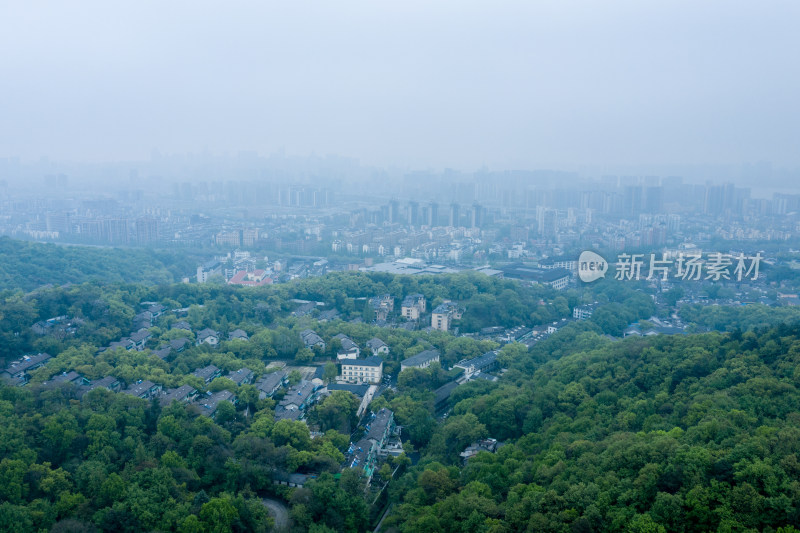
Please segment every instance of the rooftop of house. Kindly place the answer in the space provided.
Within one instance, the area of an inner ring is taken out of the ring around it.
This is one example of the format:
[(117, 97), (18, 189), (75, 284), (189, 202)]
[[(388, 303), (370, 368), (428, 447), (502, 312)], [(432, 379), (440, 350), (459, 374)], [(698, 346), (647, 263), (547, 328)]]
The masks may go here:
[(402, 305), (404, 307), (410, 307), (416, 305), (420, 300), (424, 300), (424, 296), (418, 293), (416, 294), (407, 295), (403, 300)]
[(160, 399), (160, 403), (165, 406), (174, 401), (183, 401), (188, 398), (197, 393), (197, 390), (193, 387), (189, 385), (183, 385), (177, 388), (168, 390)]
[(472, 366), (476, 368), (483, 368), (492, 364), (497, 360), (497, 351), (490, 351), (474, 358), (464, 359), (453, 365), (458, 367), (465, 368)]
[(429, 361), (435, 360), (440, 358), (440, 352), (437, 350), (425, 350), (425, 351), (401, 361), (401, 365), (406, 366), (417, 366), (426, 362)]
[(229, 338), (232, 339), (249, 340), (249, 337), (247, 333), (243, 330), (239, 329), (235, 329), (235, 330), (229, 333)]
[(140, 396), (146, 393), (151, 389), (156, 386), (154, 383), (148, 380), (144, 380), (133, 384), (122, 392), (136, 396)]
[(366, 384), (358, 384), (360, 385), (341, 383), (332, 383), (327, 386), (327, 390), (330, 392), (337, 391), (337, 390), (350, 392), (359, 398), (363, 398), (366, 394), (370, 386)]
[(371, 350), (375, 350), (388, 346), (385, 342), (380, 339), (376, 337), (371, 339), (366, 343), (367, 347), (371, 349)]
[(382, 408), (376, 414), (375, 419), (370, 423), (366, 438), (375, 440), (379, 442), (382, 442), (388, 427), (393, 419), (393, 412), (386, 408)]
[(384, 362), (382, 358), (378, 356), (373, 356), (363, 359), (358, 359), (346, 360), (342, 361), (342, 366), (361, 366), (376, 367), (380, 367)]
[(209, 365), (203, 368), (197, 369), (191, 374), (207, 381), (215, 374), (219, 373), (220, 371), (215, 365)]
[(285, 408), (292, 406), (298, 407), (304, 404), (311, 396), (314, 392), (316, 385), (309, 381), (303, 380), (291, 387), (281, 401), (279, 405)]
[(239, 385), (240, 385), (246, 381), (252, 380), (254, 374), (250, 369), (246, 368), (242, 368), (235, 371), (231, 371), (226, 377), (232, 380)]
[(202, 407), (202, 414), (212, 415), (215, 413), (220, 403), (227, 401), (233, 403), (235, 402), (235, 395), (229, 391), (223, 390), (200, 398), (195, 402)]
[(216, 331), (209, 328), (205, 328), (197, 333), (197, 337), (198, 339), (202, 339), (210, 337), (217, 337), (220, 335)]
[(266, 374), (257, 381), (255, 385), (257, 389), (270, 394), (281, 385), (286, 375), (286, 371), (278, 371)]
[(39, 353), (34, 355), (25, 355), (20, 359), (11, 363), (6, 369), (5, 371), (12, 375), (26, 372), (31, 369), (43, 364), (52, 357), (46, 353)]

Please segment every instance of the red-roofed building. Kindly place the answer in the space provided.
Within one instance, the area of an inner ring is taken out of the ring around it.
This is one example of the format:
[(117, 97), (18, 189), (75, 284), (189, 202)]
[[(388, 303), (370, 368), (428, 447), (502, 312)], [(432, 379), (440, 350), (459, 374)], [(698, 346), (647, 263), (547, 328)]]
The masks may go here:
[(251, 272), (243, 270), (238, 271), (228, 282), (227, 284), (249, 286), (258, 286), (272, 284), (273, 280), (266, 275), (266, 271), (261, 269), (257, 269)]

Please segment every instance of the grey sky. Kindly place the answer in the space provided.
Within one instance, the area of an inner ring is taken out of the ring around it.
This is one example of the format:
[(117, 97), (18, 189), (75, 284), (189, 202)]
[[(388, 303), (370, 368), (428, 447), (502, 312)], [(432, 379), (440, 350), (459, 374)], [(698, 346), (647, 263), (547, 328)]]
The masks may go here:
[(356, 157), (365, 163), (467, 168), (485, 164), (495, 168), (630, 164), (713, 164), (768, 160), (777, 165), (800, 166), (799, 51), (800, 2), (792, 0), (766, 2), (719, 0), (551, 1), (301, 1), (265, 2), (141, 1), (7, 2), (0, 6), (0, 155), (100, 161), (147, 158), (154, 147), (164, 152), (255, 150), (266, 155), (281, 148), (292, 154), (333, 153)]

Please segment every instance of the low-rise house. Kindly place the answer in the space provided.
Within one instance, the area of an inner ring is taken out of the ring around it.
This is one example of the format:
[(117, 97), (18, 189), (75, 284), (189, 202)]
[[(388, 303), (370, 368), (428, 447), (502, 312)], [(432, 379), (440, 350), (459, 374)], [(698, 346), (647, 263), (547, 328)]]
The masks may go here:
[(271, 398), (284, 384), (286, 380), (286, 371), (278, 371), (266, 374), (259, 379), (255, 384), (256, 388), (259, 392), (259, 398), (262, 399), (270, 397)]
[(174, 401), (188, 403), (192, 401), (196, 396), (198, 392), (195, 388), (189, 385), (183, 385), (177, 388), (167, 390), (159, 399), (161, 405), (166, 406)]
[[(383, 407), (366, 426), (366, 433), (362, 439), (355, 444), (351, 444), (348, 450), (345, 466), (349, 468), (357, 468), (363, 470), (367, 483), (371, 480), (374, 471), (380, 457), (396, 452), (384, 449), (389, 443), (389, 439), (395, 430), (393, 412)], [(392, 448), (401, 449), (400, 442), (392, 443)]]
[(491, 351), (482, 355), (469, 359), (464, 359), (455, 364), (453, 368), (460, 368), (464, 370), (464, 377), (468, 379), (473, 375), (480, 372), (487, 372), (495, 368), (497, 364), (497, 351)]
[(304, 302), (299, 305), (291, 314), (292, 316), (299, 317), (306, 316), (310, 314), (316, 307), (315, 302)]
[(366, 344), (367, 348), (371, 351), (373, 355), (377, 355), (381, 354), (385, 355), (389, 353), (389, 347), (385, 342), (378, 338), (371, 338)]
[(564, 318), (551, 324), (547, 326), (546, 331), (547, 334), (552, 334), (570, 323), (570, 319)]
[(456, 381), (452, 381), (443, 385), (434, 391), (434, 409), (436, 413), (443, 411), (448, 405), (449, 400), (451, 393), (460, 385)]
[(192, 327), (191, 326), (188, 322), (182, 320), (172, 324), (169, 329), (179, 329), (188, 331), (192, 331)]
[(346, 391), (352, 393), (360, 399), (364, 397), (367, 393), (370, 386), (367, 384), (360, 384), (338, 383), (331, 383), (326, 386), (327, 392), (340, 391)]
[(229, 333), (229, 340), (241, 340), (246, 341), (250, 340), (248, 335), (245, 331), (240, 329), (237, 329)]
[(118, 341), (111, 342), (107, 348), (109, 350), (120, 348), (127, 350), (136, 350), (136, 343), (131, 339), (127, 337), (123, 337)]
[(134, 328), (138, 330), (139, 329), (152, 327), (154, 321), (154, 317), (150, 311), (144, 311), (139, 313), (134, 316)]
[(214, 379), (221, 376), (221, 370), (213, 365), (209, 365), (203, 368), (197, 369), (191, 374), (201, 379), (206, 383), (210, 383)]
[(185, 338), (174, 339), (169, 341), (169, 345), (171, 349), (178, 353), (184, 351), (185, 347), (190, 344), (189, 338)]
[(355, 359), (360, 356), (360, 348), (350, 338), (343, 334), (338, 334), (332, 338), (340, 340), (341, 348), (337, 353), (337, 360)]
[(470, 459), (482, 451), (493, 453), (498, 449), (498, 440), (491, 438), (481, 439), (474, 442), (459, 454), (465, 464)]
[(151, 303), (147, 309), (152, 315), (153, 319), (156, 319), (163, 315), (166, 311), (166, 307), (159, 303)]
[(200, 397), (194, 403), (199, 406), (201, 414), (212, 417), (216, 414), (218, 407), (222, 402), (229, 402), (235, 405), (237, 400), (234, 394), (226, 390), (218, 392)]
[(206, 344), (213, 346), (217, 346), (219, 342), (219, 333), (209, 328), (206, 328), (197, 333), (197, 345)]
[(642, 332), (638, 324), (635, 324), (630, 326), (623, 331), (623, 337), (636, 336), (642, 336)]
[(316, 395), (317, 385), (309, 381), (303, 380), (297, 384), (290, 388), (275, 410), (275, 420), (287, 419), (292, 420), (300, 420), (303, 416), (307, 408), (311, 406), (316, 399)]
[(386, 408), (382, 408), (375, 414), (375, 418), (368, 424), (367, 428), (366, 438), (373, 440), (377, 443), (379, 448), (383, 448), (390, 436), (395, 430), (393, 411)]
[(235, 382), (239, 386), (252, 383), (253, 378), (254, 374), (250, 369), (246, 368), (242, 368), (235, 371), (231, 371), (226, 377), (231, 380)]
[(365, 359), (343, 360), (341, 364), (341, 379), (348, 382), (355, 383), (380, 383), (383, 376), (383, 358), (376, 356), (372, 356)]
[(120, 380), (112, 376), (106, 376), (106, 377), (93, 381), (89, 385), (81, 386), (78, 393), (81, 396), (93, 390), (101, 388), (114, 392), (120, 392), (122, 388), (122, 384)]
[(596, 301), (595, 303), (591, 304), (576, 306), (573, 310), (573, 317), (577, 320), (585, 320), (590, 318), (595, 310), (599, 305)]
[(350, 446), (348, 450), (348, 454), (345, 465), (348, 468), (358, 469), (363, 471), (363, 475), (366, 479), (366, 482), (369, 483), (373, 475), (378, 456), (379, 446), (374, 440), (370, 440), (365, 438)]
[(143, 329), (138, 331), (131, 334), (130, 339), (134, 344), (134, 349), (140, 351), (144, 350), (147, 342), (153, 336), (147, 329)]
[(171, 354), (172, 350), (169, 345), (163, 345), (152, 351), (152, 354), (159, 358), (159, 359), (164, 360)]
[(154, 383), (148, 380), (140, 381), (131, 385), (122, 392), (143, 399), (148, 399), (156, 396), (162, 391), (162, 386)]
[(54, 376), (49, 380), (41, 384), (44, 386), (55, 386), (68, 383), (79, 386), (89, 385), (91, 382), (81, 375), (73, 370), (74, 371), (66, 372)]
[(336, 309), (333, 309), (320, 312), (317, 318), (318, 321), (322, 323), (333, 320), (339, 317), (339, 313)]
[(405, 297), (401, 306), (401, 315), (408, 320), (418, 320), (425, 311), (426, 309), (426, 298), (421, 294), (413, 294)]
[(425, 351), (401, 361), (401, 371), (402, 371), (408, 368), (418, 368), (423, 369), (429, 367), (434, 362), (440, 362), (440, 352), (437, 350), (425, 350)]
[(312, 475), (296, 473), (288, 474), (280, 472), (274, 474), (273, 480), (273, 484), (278, 485), (282, 485), (294, 488), (303, 488), (310, 479), (316, 479), (317, 475)]
[(445, 301), (438, 306), (432, 311), (431, 320), (431, 327), (434, 329), (444, 331), (448, 331), (452, 325), (453, 321), (461, 318), (462, 313), (458, 305), (451, 301)]
[(314, 331), (310, 329), (306, 329), (300, 332), (300, 337), (306, 348), (313, 349), (317, 348), (321, 351), (324, 351), (326, 347), (326, 344), (322, 338)]
[(245, 286), (261, 286), (270, 284), (274, 281), (267, 275), (267, 271), (260, 269), (256, 269), (252, 271), (240, 270), (235, 273), (228, 282), (227, 284)]
[(0, 373), (0, 378), (4, 378), (19, 386), (24, 385), (29, 381), (29, 372), (41, 367), (51, 359), (50, 355), (46, 353), (40, 353), (33, 355), (25, 355), (20, 359), (11, 363), (7, 368)]
[(393, 311), (394, 305), (394, 300), (391, 295), (387, 294), (370, 298), (369, 303), (370, 307), (375, 313), (376, 320), (385, 321), (390, 313)]
[(508, 330), (507, 330), (497, 337), (498, 341), (507, 343), (516, 342), (520, 342), (525, 339), (532, 335), (535, 332), (530, 328), (523, 326), (517, 326)]
[(35, 323), (31, 327), (33, 333), (37, 335), (42, 336), (49, 334), (52, 329), (52, 324), (46, 321), (40, 321)]

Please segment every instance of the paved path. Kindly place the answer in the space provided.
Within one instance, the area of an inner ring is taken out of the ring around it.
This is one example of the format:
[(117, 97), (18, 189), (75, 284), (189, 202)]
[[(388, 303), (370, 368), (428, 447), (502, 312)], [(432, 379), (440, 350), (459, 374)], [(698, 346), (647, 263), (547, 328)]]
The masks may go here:
[(387, 508), (383, 514), (379, 522), (374, 530), (374, 533), (378, 533), (382, 526), (384, 520), (391, 510), (393, 506), (392, 502)]
[(262, 498), (262, 503), (268, 510), (271, 516), (274, 520), (274, 529), (277, 531), (288, 531), (289, 523), (289, 517), (288, 510), (285, 504), (278, 500), (267, 498)]

